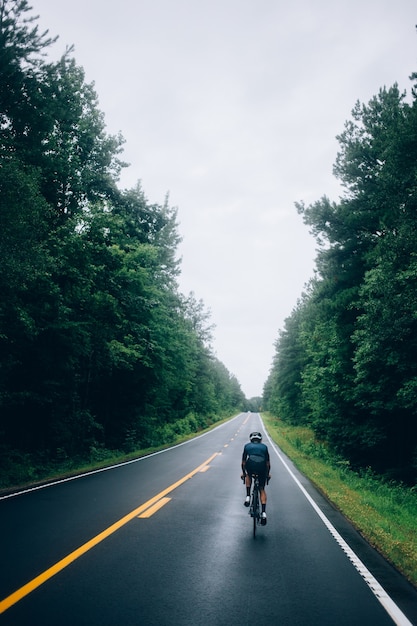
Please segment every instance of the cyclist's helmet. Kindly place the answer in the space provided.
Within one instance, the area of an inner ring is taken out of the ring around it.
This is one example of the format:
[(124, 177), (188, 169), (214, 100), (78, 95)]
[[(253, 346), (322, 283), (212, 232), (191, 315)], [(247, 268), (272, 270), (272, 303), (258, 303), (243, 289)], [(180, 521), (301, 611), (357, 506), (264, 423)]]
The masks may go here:
[(259, 432), (252, 432), (249, 436), (250, 441), (253, 442), (261, 442), (262, 440), (262, 434)]

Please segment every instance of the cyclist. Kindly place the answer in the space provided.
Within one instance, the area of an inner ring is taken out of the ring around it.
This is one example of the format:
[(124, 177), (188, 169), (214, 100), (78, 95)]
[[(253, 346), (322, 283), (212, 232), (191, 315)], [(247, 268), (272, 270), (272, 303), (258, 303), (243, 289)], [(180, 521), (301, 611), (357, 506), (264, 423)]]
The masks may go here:
[(259, 478), (260, 490), (260, 499), (262, 508), (261, 519), (261, 524), (265, 526), (267, 522), (266, 509), (267, 498), (265, 490), (265, 483), (270, 477), (270, 460), (268, 448), (262, 441), (262, 434), (259, 432), (252, 432), (249, 436), (250, 442), (245, 444), (243, 452), (241, 465), (242, 469), (242, 477), (245, 481), (246, 491), (246, 498), (244, 504), (248, 508), (250, 504), (250, 493), (252, 478), (252, 474), (257, 474)]

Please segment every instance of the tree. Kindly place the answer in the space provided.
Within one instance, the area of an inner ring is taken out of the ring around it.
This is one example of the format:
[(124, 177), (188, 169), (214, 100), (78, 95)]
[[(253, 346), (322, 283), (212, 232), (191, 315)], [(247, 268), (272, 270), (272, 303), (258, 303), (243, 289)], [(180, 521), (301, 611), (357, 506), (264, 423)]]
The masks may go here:
[[(280, 410), (285, 418), (293, 420), (300, 407), (320, 438), (357, 465), (371, 465), (380, 471), (397, 472), (398, 476), (411, 480), (417, 440), (415, 436), (416, 410), (414, 399), (417, 367), (415, 337), (416, 217), (416, 174), (417, 134), (416, 101), (407, 104), (406, 97), (395, 84), (391, 89), (384, 88), (366, 105), (357, 103), (343, 133), (338, 137), (340, 145), (334, 171), (345, 187), (345, 195), (336, 203), (325, 197), (308, 207), (301, 203), (296, 206), (319, 243), (316, 277), (302, 306), (289, 319), (277, 345), (277, 351), (266, 391), (274, 410)], [(302, 360), (293, 357), (301, 348)]]
[(48, 37), (48, 31), (41, 33), (35, 24), (37, 17), (27, 15), (31, 9), (26, 0), (0, 0), (0, 127), (2, 131), (2, 143), (1, 148), (3, 157), (15, 153), (15, 144), (24, 136), (31, 125), (34, 112), (31, 102), (36, 96), (39, 85), (38, 74), (42, 67), (42, 59), (44, 52), (56, 39)]
[(299, 424), (305, 422), (305, 415), (301, 392), (302, 375), (305, 358), (305, 347), (302, 343), (301, 327), (306, 299), (304, 298), (285, 321), (284, 329), (280, 333), (275, 345), (275, 353), (270, 374), (265, 384), (263, 397), (267, 408), (275, 414), (280, 416), (284, 420), (294, 424)]
[(203, 302), (179, 294), (177, 280), (179, 272), (177, 211), (165, 200), (163, 205), (149, 203), (139, 183), (133, 190), (118, 189), (123, 139), (107, 135), (94, 87), (85, 83), (84, 72), (67, 51), (57, 63), (47, 63), (42, 54), (52, 40), (39, 33), (25, 1), (0, 0), (0, 81), (0, 124), (3, 132), (0, 153), (0, 286), (3, 294), (0, 303), (0, 400), (1, 430), (4, 448), (39, 455), (46, 460), (65, 456), (86, 458), (100, 447), (127, 448), (158, 443), (167, 424), (171, 437), (176, 425), (198, 428), (242, 404), (244, 398), (237, 381), (213, 355), (210, 347), (211, 327)]

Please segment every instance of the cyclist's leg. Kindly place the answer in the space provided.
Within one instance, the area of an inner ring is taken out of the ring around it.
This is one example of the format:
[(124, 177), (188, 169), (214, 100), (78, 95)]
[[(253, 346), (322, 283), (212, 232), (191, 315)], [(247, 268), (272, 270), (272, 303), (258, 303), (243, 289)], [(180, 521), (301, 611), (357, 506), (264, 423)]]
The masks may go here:
[(266, 478), (266, 474), (263, 474), (263, 475), (259, 477), (260, 489), (260, 499), (262, 511), (261, 516), (261, 522), (263, 526), (267, 523), (266, 516), (266, 509), (267, 497), (265, 489)]
[(266, 474), (261, 474), (259, 475), (260, 495), (260, 500), (262, 505), (266, 505), (267, 501), (267, 497), (265, 489), (266, 479)]
[(247, 495), (250, 495), (250, 490), (252, 482), (252, 478), (253, 470), (249, 459), (246, 464), (246, 472), (245, 483), (247, 491)]
[(246, 507), (248, 507), (250, 503), (250, 493), (252, 481), (252, 477), (250, 473), (248, 471), (246, 474), (245, 480), (246, 492), (246, 496), (245, 501), (244, 503)]

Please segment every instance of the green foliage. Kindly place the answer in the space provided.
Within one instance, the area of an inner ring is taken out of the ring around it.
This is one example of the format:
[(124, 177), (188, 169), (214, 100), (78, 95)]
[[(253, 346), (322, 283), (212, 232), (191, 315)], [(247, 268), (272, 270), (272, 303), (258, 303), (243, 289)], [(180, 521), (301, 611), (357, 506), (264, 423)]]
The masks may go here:
[(168, 440), (176, 434), (200, 428), (206, 419), (236, 410), (245, 401), (237, 381), (213, 355), (210, 348), (211, 329), (203, 303), (179, 293), (177, 283), (179, 270), (176, 210), (168, 205), (149, 204), (139, 183), (135, 189), (121, 191), (117, 185), (122, 163), (119, 157), (124, 139), (107, 135), (94, 88), (84, 82), (84, 73), (67, 51), (57, 63), (47, 63), (42, 55), (53, 40), (39, 33), (26, 1), (0, 0), (0, 125), (3, 131), (0, 149), (0, 335), (0, 428), (4, 455), (8, 458), (38, 458), (46, 464), (56, 459), (106, 455), (106, 449), (132, 450), (150, 441)]
[(261, 411), (262, 410), (263, 402), (263, 398), (260, 396), (256, 396), (245, 400), (244, 408), (246, 411), (251, 412), (257, 413)]
[(310, 423), (319, 439), (328, 443), (335, 452), (344, 455), (356, 466), (370, 467), (389, 476), (415, 483), (417, 479), (416, 457), (417, 445), (417, 406), (415, 392), (417, 388), (416, 263), (417, 151), (417, 101), (408, 102), (395, 84), (391, 89), (384, 89), (366, 105), (357, 103), (343, 133), (338, 137), (341, 148), (333, 169), (347, 191), (337, 204), (324, 198), (308, 207), (300, 203), (297, 208), (319, 243), (316, 275), (307, 293), (289, 319), (277, 343), (273, 368), (264, 389), (268, 408), (292, 424)]
[(300, 326), (302, 321), (302, 308), (300, 302), (298, 308), (293, 311), (293, 315), (285, 321), (285, 325), (276, 344), (276, 352), (271, 372), (264, 389), (264, 402), (271, 412), (277, 415), (285, 415), (287, 420), (293, 423), (298, 423), (302, 414), (299, 390), (305, 357), (305, 351), (301, 342)]

